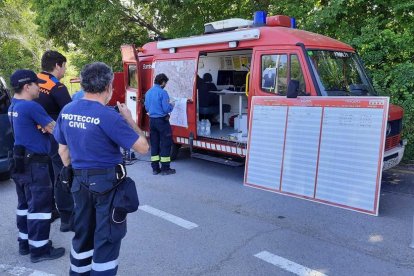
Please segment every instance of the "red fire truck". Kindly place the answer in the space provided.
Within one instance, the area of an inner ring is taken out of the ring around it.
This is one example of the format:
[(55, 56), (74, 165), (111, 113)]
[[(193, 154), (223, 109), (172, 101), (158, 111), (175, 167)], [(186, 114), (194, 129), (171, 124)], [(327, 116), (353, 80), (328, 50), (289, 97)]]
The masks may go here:
[[(205, 24), (205, 34), (197, 36), (151, 42), (137, 48), (133, 45), (125, 45), (121, 47), (126, 91), (125, 102), (132, 111), (138, 126), (149, 133), (149, 119), (144, 107), (145, 92), (152, 87), (155, 74), (165, 73), (170, 79), (166, 87), (169, 95), (177, 100), (185, 98), (187, 103), (180, 111), (180, 122), (173, 126), (174, 154), (182, 146), (189, 146), (193, 157), (233, 164), (236, 157), (244, 158), (246, 154), (248, 117), (252, 96), (285, 96), (290, 84), (295, 82), (299, 96), (373, 96), (377, 95), (359, 57), (351, 46), (328, 37), (291, 27), (291, 18), (281, 15), (268, 17), (262, 26), (254, 25), (252, 21), (241, 19), (231, 19)], [(390, 105), (385, 149), (384, 170), (396, 166), (402, 159), (406, 142), (401, 138), (403, 110), (400, 106)], [(214, 105), (205, 104), (205, 97), (200, 96), (203, 79), (213, 84), (208, 92), (211, 98), (216, 98)], [(209, 125), (216, 118), (217, 123)]]

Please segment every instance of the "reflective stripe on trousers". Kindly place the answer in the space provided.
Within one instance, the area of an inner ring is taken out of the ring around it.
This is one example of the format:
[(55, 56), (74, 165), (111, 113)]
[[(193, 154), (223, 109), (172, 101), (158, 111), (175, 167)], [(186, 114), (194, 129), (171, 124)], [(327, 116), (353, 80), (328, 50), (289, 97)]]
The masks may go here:
[(28, 210), (27, 209), (21, 210), (17, 209), (16, 211), (16, 215), (19, 216), (27, 216)]
[(51, 213), (28, 213), (27, 215), (27, 219), (38, 220), (50, 220), (51, 218)]
[(49, 240), (47, 239), (48, 240), (43, 240), (39, 241), (31, 240), (29, 239), (28, 241), (29, 245), (33, 246), (34, 247), (39, 248), (43, 246), (47, 245)]
[(84, 273), (88, 272), (92, 270), (95, 272), (108, 272), (108, 271), (116, 269), (118, 266), (119, 261), (118, 262), (118, 259), (104, 263), (98, 263), (92, 262), (92, 264), (90, 265), (79, 267), (76, 266), (72, 264), (70, 266), (71, 271), (74, 272), (81, 274)]
[(151, 160), (152, 162), (156, 162), (160, 161), (160, 156), (158, 155), (154, 155), (156, 156), (151, 156)]
[(71, 263), (70, 267), (71, 271), (80, 274), (85, 273), (91, 270), (91, 263), (94, 250), (92, 249), (87, 251), (81, 252), (76, 252), (73, 247), (73, 244), (71, 247), (71, 256), (70, 254)]
[(74, 275), (76, 275), (72, 273), (75, 273), (80, 274), (88, 272), (92, 271), (91, 270), (91, 265), (90, 265), (79, 267), (76, 266), (72, 264), (70, 266), (71, 273), (69, 274)]
[(28, 240), (28, 234), (26, 233), (19, 232), (18, 235), (19, 239), (24, 240)]
[(92, 262), (92, 270), (100, 272), (111, 270), (117, 268), (119, 261), (118, 263), (118, 259), (104, 263), (98, 263)]

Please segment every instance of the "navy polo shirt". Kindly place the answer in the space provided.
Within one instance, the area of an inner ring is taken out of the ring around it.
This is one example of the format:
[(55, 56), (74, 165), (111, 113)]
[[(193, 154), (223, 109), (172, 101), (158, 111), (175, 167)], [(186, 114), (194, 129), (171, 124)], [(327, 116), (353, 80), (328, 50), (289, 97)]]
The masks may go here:
[(105, 106), (98, 102), (85, 99), (80, 99), (66, 105), (59, 114), (53, 134), (58, 143), (68, 146), (71, 159), (72, 167), (76, 169), (100, 169), (113, 167), (123, 162), (120, 147), (130, 149), (139, 137), (139, 136), (128, 124), (124, 118), (112, 108)]
[(20, 99), (13, 98), (10, 106), (8, 110), (8, 114), (10, 122), (13, 128), (15, 139), (15, 145), (19, 145), (23, 146), (30, 151), (39, 154), (47, 154), (50, 150), (50, 141), (47, 133), (43, 133), (38, 127), (39, 124), (43, 128), (53, 121), (53, 120), (46, 112), (41, 105), (36, 102)]

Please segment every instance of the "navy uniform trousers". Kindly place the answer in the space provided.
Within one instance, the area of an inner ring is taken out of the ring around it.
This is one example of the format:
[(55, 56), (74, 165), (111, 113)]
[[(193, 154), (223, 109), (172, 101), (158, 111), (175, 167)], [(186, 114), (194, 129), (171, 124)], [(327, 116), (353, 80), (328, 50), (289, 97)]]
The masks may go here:
[(172, 132), (168, 117), (154, 118), (150, 117), (150, 133), (151, 155), (151, 165), (153, 170), (156, 171), (160, 170), (159, 162), (161, 162), (161, 170), (168, 170), (170, 167), (171, 158), (170, 157), (172, 142)]
[(71, 190), (73, 194), (75, 204), (74, 215), (74, 225), (75, 235), (72, 241), (72, 245), (70, 258), (71, 264), (70, 271), (70, 275), (102, 275), (109, 276), (116, 275), (118, 267), (118, 258), (122, 239), (126, 233), (126, 220), (121, 223), (115, 223), (111, 221), (111, 209), (115, 191), (110, 189), (117, 183), (114, 169), (108, 169), (106, 173), (100, 173), (92, 172), (98, 170), (75, 170), (75, 175)]
[(73, 216), (73, 212), (74, 204), (72, 195), (68, 189), (60, 182), (59, 175), (63, 167), (63, 164), (60, 157), (58, 153), (58, 144), (54, 138), (53, 135), (49, 135), (51, 144), (51, 150), (49, 154), (51, 161), (53, 169), (54, 179), (54, 194), (57, 208), (61, 216), (61, 222), (67, 224), (72, 224)]
[(31, 162), (26, 164), (24, 173), (13, 173), (12, 177), (16, 185), (16, 190), (18, 199), (17, 212), (17, 227), (19, 231), (18, 238), (19, 248), (25, 250), (30, 249), (30, 253), (33, 258), (48, 253), (51, 247), (49, 243), (50, 224), (53, 196), (53, 192), (52, 185), (49, 174), (49, 170), (47, 162)]

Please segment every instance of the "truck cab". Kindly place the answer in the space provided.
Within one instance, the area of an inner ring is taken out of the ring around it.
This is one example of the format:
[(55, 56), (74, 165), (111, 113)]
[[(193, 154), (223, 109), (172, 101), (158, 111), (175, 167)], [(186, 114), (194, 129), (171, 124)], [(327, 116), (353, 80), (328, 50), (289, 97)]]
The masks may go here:
[[(377, 95), (359, 57), (351, 46), (331, 38), (291, 27), (291, 18), (280, 15), (269, 17), (263, 24), (255, 25), (252, 21), (241, 19), (233, 19), (207, 23), (205, 34), (198, 36), (151, 42), (137, 48), (133, 45), (123, 45), (121, 49), (122, 53), (127, 106), (132, 110), (139, 127), (149, 133), (149, 120), (144, 107), (145, 92), (150, 89), (157, 74), (164, 73), (170, 78), (166, 88), (171, 98), (186, 99), (185, 114), (185, 122), (171, 122), (175, 147), (190, 146), (192, 151), (200, 150), (218, 156), (245, 158), (246, 152), (250, 109), (252, 96), (286, 96), (289, 85), (295, 82), (299, 96), (321, 96), (325, 97), (342, 96), (360, 97)], [(384, 170), (396, 166), (401, 160), (404, 152), (405, 142), (401, 137), (403, 112), (401, 107), (391, 105), (389, 112), (386, 143), (385, 147)], [(204, 84), (209, 83), (207, 92)], [(203, 93), (208, 93), (207, 99)]]

